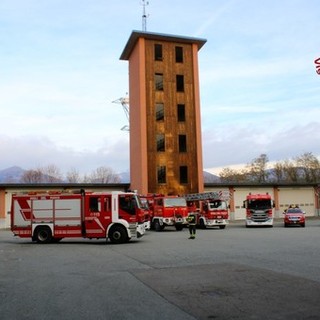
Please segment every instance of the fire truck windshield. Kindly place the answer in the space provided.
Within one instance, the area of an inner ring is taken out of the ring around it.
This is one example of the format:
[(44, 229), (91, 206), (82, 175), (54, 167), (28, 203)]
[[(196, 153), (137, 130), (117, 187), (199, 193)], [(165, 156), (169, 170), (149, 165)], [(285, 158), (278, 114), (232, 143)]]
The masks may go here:
[(212, 210), (216, 209), (223, 210), (227, 209), (227, 205), (225, 201), (217, 200), (215, 201), (213, 201), (209, 202), (209, 209)]
[(149, 209), (149, 205), (147, 200), (143, 198), (140, 198), (141, 208), (145, 209)]
[(175, 197), (177, 198), (165, 198), (164, 201), (164, 207), (186, 207), (187, 205), (186, 200), (183, 198)]
[(136, 202), (138, 208), (146, 208), (147, 204), (146, 205), (142, 203), (142, 200), (139, 196), (135, 195), (134, 198)]
[(136, 213), (136, 208), (142, 209), (142, 205), (139, 197), (136, 195), (121, 194), (120, 196), (119, 194), (119, 208), (124, 211), (131, 215), (135, 215)]
[(250, 199), (252, 200), (248, 200), (248, 209), (268, 209), (272, 208), (271, 201), (266, 199), (260, 199), (262, 200), (254, 199)]

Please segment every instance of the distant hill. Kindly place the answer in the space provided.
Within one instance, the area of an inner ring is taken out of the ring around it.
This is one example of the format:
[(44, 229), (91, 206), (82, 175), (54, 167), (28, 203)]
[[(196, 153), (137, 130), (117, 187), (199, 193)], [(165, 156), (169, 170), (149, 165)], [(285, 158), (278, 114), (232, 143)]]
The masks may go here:
[[(203, 174), (204, 181), (205, 183), (209, 183), (220, 182), (220, 177), (217, 176), (208, 172), (204, 171)], [(119, 174), (121, 183), (130, 183), (130, 174), (128, 171)]]
[[(204, 181), (205, 183), (209, 183), (220, 182), (220, 177), (217, 176), (208, 172), (204, 171), (203, 174)], [(121, 183), (130, 183), (130, 172), (128, 171), (124, 172), (119, 174), (119, 175)]]
[(220, 177), (218, 176), (205, 171), (203, 173), (204, 183), (215, 183), (220, 182)]
[[(0, 183), (19, 183), (21, 182), (21, 178), (23, 174), (26, 170), (23, 169), (17, 166), (13, 166), (2, 170), (0, 170)], [(204, 171), (203, 174), (205, 184), (206, 183), (210, 183), (219, 182), (220, 178), (217, 176), (208, 172)], [(129, 171), (127, 171), (119, 174), (121, 184), (122, 183), (130, 183), (130, 175)]]
[(17, 166), (13, 166), (6, 169), (0, 170), (0, 183), (19, 183), (23, 174), (25, 171), (25, 170)]
[(120, 182), (123, 183), (130, 183), (130, 175), (129, 171), (125, 171), (127, 172), (123, 172), (118, 174), (120, 178)]

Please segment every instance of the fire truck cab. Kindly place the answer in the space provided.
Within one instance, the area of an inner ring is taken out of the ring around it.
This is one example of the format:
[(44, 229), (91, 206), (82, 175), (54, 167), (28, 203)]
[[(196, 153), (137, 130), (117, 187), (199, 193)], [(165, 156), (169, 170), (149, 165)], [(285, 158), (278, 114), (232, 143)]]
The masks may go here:
[(151, 226), (154, 230), (159, 231), (163, 230), (167, 226), (174, 226), (177, 231), (181, 231), (185, 225), (186, 227), (188, 223), (187, 221), (188, 211), (187, 204), (185, 198), (177, 196), (170, 196), (158, 195), (152, 196), (148, 195), (148, 201), (150, 205), (151, 213)]
[(72, 238), (79, 237), (92, 239), (93, 238), (102, 238), (109, 239), (113, 243), (123, 243), (129, 241), (132, 237), (140, 238), (144, 233), (144, 213), (138, 195), (134, 193), (127, 193), (118, 191), (110, 192), (87, 192), (83, 190), (73, 193), (48, 192), (20, 194), (13, 195), (11, 209), (11, 229), (14, 235), (24, 238), (30, 238), (34, 241), (41, 243), (57, 242), (64, 238)]
[(210, 192), (194, 194), (188, 194), (184, 196), (190, 206), (194, 206), (195, 205), (197, 213), (197, 224), (200, 228), (204, 229), (208, 227), (218, 227), (223, 230), (229, 222), (228, 202), (229, 198), (229, 191), (222, 190), (215, 192)]
[(243, 201), (243, 206), (246, 210), (246, 219), (245, 223), (246, 227), (255, 226), (266, 226), (273, 227), (273, 214), (274, 202), (271, 197), (268, 193), (264, 194), (253, 194), (249, 193), (246, 197), (246, 200)]
[(225, 200), (217, 199), (213, 199), (209, 200), (206, 200), (201, 203), (202, 207), (199, 217), (198, 222), (201, 228), (212, 227), (219, 227), (220, 229), (224, 229), (229, 222), (228, 205), (226, 201)]

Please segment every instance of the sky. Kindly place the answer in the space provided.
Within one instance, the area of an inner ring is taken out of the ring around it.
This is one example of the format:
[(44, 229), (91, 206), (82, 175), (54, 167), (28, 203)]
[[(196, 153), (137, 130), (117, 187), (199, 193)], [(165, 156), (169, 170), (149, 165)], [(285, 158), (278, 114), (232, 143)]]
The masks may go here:
[[(109, 167), (117, 173), (129, 171), (129, 133), (120, 129), (129, 123), (121, 105), (113, 102), (129, 93), (128, 62), (119, 59), (132, 30), (142, 30), (142, 0), (113, 1), (109, 0), (0, 0), (0, 171), (14, 165), (29, 170), (54, 164), (64, 173), (74, 169), (85, 175), (102, 166)], [(206, 171), (218, 173), (220, 169), (249, 163), (261, 154), (267, 154), (270, 163), (294, 158), (308, 151), (320, 157), (320, 76), (316, 72), (315, 59), (320, 58), (320, 8), (318, 0), (207, 0), (189, 1), (149, 0), (146, 10), (147, 16), (146, 29), (151, 32), (203, 38), (208, 40), (199, 52), (200, 97), (201, 103), (203, 166)]]

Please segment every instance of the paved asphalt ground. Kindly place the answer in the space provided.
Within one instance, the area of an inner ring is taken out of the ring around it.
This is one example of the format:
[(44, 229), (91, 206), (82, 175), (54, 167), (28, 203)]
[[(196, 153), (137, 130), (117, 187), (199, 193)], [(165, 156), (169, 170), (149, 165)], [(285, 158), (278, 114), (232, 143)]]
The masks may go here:
[(63, 240), (57, 244), (39, 245), (24, 239), (14, 237), (10, 231), (0, 231), (0, 314), (1, 320), (24, 319), (153, 319), (157, 320), (172, 319), (178, 320), (205, 319), (320, 319), (320, 218), (310, 218), (305, 228), (285, 228), (279, 220), (273, 228), (245, 228), (243, 222), (233, 222), (224, 230), (215, 229), (197, 230), (197, 239), (188, 240), (188, 230), (178, 231), (169, 228), (161, 232), (150, 231), (141, 239), (120, 245), (107, 244), (102, 240)]

